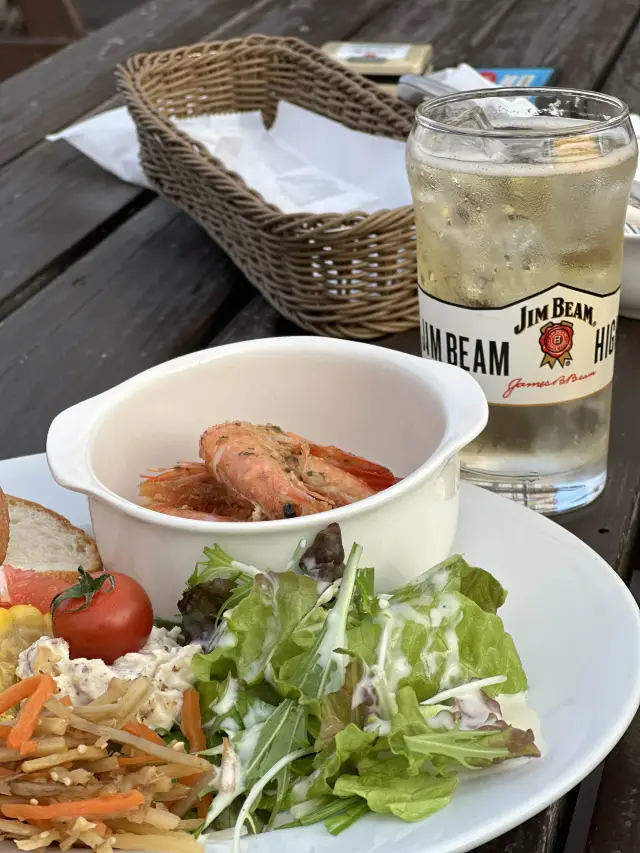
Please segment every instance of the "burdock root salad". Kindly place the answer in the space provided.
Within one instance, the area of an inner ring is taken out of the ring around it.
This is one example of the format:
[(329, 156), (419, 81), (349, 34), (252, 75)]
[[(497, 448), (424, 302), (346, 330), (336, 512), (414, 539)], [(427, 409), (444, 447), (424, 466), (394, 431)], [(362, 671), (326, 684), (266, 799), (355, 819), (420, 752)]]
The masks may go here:
[[(308, 548), (303, 541), (281, 572), (263, 572), (236, 561), (214, 544), (197, 566), (177, 607), (181, 616), (174, 626), (153, 624), (147, 596), (131, 579), (117, 574), (83, 573), (74, 588), (61, 590), (51, 603), (53, 637), (42, 637), (18, 655), (15, 683), (0, 694), (0, 712), (11, 715), (0, 728), (0, 833), (25, 851), (57, 843), (64, 851), (77, 844), (105, 853), (113, 849), (195, 852), (203, 841), (230, 838), (236, 853), (242, 835), (322, 822), (335, 835), (372, 812), (416, 822), (447, 806), (463, 776), (477, 775), (490, 767), (540, 756), (533, 729), (510, 716), (516, 708), (522, 720), (527, 682), (516, 648), (497, 613), (507, 595), (498, 580), (455, 555), (389, 595), (374, 594), (374, 569), (360, 565), (362, 547), (354, 544), (346, 560), (338, 524), (322, 530)], [(91, 646), (90, 625), (120, 624), (118, 648)]]

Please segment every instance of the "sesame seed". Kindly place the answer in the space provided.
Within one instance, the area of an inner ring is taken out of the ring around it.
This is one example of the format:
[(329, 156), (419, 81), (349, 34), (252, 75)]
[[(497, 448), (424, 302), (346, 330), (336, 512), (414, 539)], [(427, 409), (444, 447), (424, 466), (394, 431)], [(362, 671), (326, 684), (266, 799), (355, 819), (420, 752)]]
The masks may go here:
[(51, 772), (50, 776), (53, 781), (58, 781), (59, 779), (59, 774), (56, 772)]
[(63, 781), (64, 785), (68, 787), (71, 786), (71, 779), (67, 777)]
[(32, 797), (29, 801), (30, 804), (36, 806), (34, 805), (39, 805), (39, 801), (37, 799), (33, 798)]
[(85, 754), (87, 751), (87, 746), (84, 744), (79, 744), (77, 748), (78, 753), (81, 755)]

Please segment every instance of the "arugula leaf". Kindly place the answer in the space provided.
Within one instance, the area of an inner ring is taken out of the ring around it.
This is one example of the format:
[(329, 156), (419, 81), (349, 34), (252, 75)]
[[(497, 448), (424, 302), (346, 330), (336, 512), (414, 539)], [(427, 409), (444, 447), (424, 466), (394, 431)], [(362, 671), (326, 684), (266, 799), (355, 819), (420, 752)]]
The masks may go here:
[(357, 795), (365, 799), (370, 811), (382, 814), (392, 814), (406, 821), (416, 821), (428, 817), (441, 809), (449, 803), (457, 783), (457, 778), (453, 773), (443, 777), (436, 777), (423, 773), (412, 776), (406, 776), (406, 761), (400, 757), (369, 762), (367, 768), (358, 775), (344, 775), (339, 777), (335, 784), (334, 791), (336, 796), (347, 797)]
[(305, 709), (290, 700), (285, 700), (276, 708), (262, 725), (259, 736), (251, 756), (245, 763), (243, 774), (245, 786), (251, 786), (269, 771), (274, 764), (284, 756), (297, 749), (307, 747), (308, 741), (306, 736)]
[(498, 762), (517, 757), (540, 757), (540, 753), (534, 742), (533, 732), (519, 730), (509, 726), (503, 728), (492, 728), (464, 731), (458, 729), (432, 730), (426, 734), (404, 737), (405, 748), (409, 755), (421, 757), (423, 761), (431, 760), (439, 768), (453, 764), (459, 764), (469, 769), (479, 769)]
[(345, 656), (334, 651), (346, 647), (346, 627), (357, 574), (358, 564), (362, 550), (360, 546), (354, 544), (347, 562), (337, 598), (313, 644), (307, 651), (288, 661), (281, 667), (278, 675), (279, 681), (286, 688), (293, 689), (294, 693), (299, 696), (301, 701), (312, 703), (314, 712), (319, 715), (318, 701), (327, 693), (339, 690), (344, 682), (346, 665)]
[[(272, 712), (266, 720), (246, 729), (230, 733), (223, 750), (220, 778), (224, 781), (213, 800), (205, 821), (205, 828), (211, 824), (238, 796), (269, 774), (275, 764), (295, 749), (308, 746), (304, 709), (291, 701), (284, 701)], [(272, 818), (277, 814), (288, 789), (288, 769), (286, 765), (276, 778), (277, 792)]]
[(539, 757), (540, 753), (534, 742), (533, 734), (509, 727), (488, 726), (468, 731), (461, 730), (457, 721), (453, 728), (435, 728), (437, 713), (428, 722), (412, 688), (404, 687), (397, 693), (398, 713), (391, 721), (391, 732), (388, 738), (389, 747), (394, 754), (402, 756), (408, 762), (407, 773), (413, 775), (419, 773), (425, 762), (429, 761), (440, 773), (447, 771), (453, 766), (460, 765), (469, 769), (477, 769), (514, 757)]
[(345, 811), (338, 812), (324, 820), (324, 824), (329, 833), (335, 837), (347, 829), (358, 820), (369, 812), (369, 807), (367, 803), (361, 801), (352, 803)]
[(360, 568), (357, 572), (355, 601), (358, 612), (361, 616), (368, 614), (376, 614), (379, 610), (379, 603), (374, 591), (375, 574), (373, 568), (369, 567), (367, 568)]

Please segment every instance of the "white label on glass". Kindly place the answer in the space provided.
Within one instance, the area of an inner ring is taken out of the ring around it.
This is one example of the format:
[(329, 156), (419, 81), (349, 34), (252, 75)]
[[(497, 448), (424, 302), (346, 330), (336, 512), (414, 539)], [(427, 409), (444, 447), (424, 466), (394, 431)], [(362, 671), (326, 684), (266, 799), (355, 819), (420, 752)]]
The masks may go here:
[(343, 45), (336, 51), (336, 58), (347, 61), (352, 60), (402, 60), (406, 58), (411, 47), (411, 44), (364, 44), (357, 43)]
[(588, 396), (607, 386), (612, 381), (619, 296), (619, 291), (605, 296), (586, 292), (558, 283), (545, 291), (500, 308), (463, 307), (442, 301), (419, 289), (422, 356), (454, 365), (469, 371), (479, 382), (490, 404), (531, 406), (559, 403)]

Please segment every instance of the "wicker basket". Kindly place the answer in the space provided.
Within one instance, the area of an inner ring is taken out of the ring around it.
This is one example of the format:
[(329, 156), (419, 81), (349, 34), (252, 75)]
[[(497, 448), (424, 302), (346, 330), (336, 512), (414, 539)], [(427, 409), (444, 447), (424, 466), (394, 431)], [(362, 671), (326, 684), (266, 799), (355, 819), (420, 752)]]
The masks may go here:
[(358, 130), (406, 140), (412, 121), (412, 111), (365, 79), (354, 74), (298, 39), (253, 36), (243, 39), (194, 45), (171, 51), (136, 56), (118, 71), (118, 87), (137, 126), (144, 170), (158, 192), (190, 214), (221, 245), (272, 306), (310, 333), (367, 340), (418, 325), (414, 218), (411, 206), (369, 214), (354, 212), (347, 215), (283, 214), (175, 125), (169, 117), (261, 109), (267, 127), (274, 121), (278, 100), (285, 99)]

